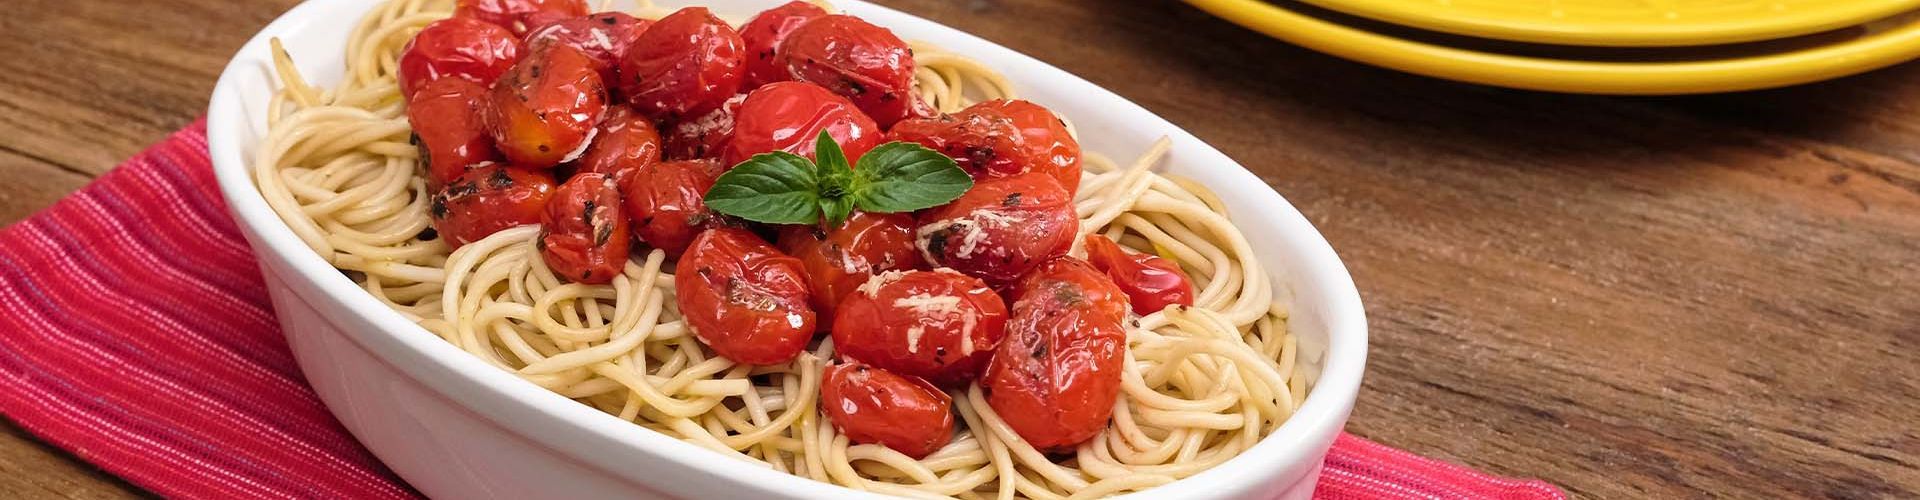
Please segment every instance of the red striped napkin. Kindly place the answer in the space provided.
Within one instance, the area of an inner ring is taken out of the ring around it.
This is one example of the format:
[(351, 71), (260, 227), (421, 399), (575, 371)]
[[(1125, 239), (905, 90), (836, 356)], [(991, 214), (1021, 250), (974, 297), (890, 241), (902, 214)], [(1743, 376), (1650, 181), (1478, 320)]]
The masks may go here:
[[(0, 411), (35, 435), (141, 487), (167, 497), (413, 498), (419, 495), (379, 463), (336, 422), (305, 383), (279, 331), (253, 259), (227, 213), (210, 168), (203, 122), (177, 133), (40, 214), (0, 232)], [(1455, 465), (1423, 458), (1344, 434), (1328, 456), (1315, 496), (1327, 499), (1392, 498), (1565, 498), (1559, 490), (1544, 482), (1494, 477)]]

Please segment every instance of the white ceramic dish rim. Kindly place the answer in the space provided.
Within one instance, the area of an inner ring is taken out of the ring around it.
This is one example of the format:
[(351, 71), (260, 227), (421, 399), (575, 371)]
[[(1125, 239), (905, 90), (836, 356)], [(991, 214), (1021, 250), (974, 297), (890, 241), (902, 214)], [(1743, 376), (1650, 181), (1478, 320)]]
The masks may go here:
[[(387, 308), (305, 246), (268, 206), (251, 181), (250, 155), (242, 151), (242, 130), (265, 117), (249, 116), (238, 83), (241, 73), (262, 71), (270, 37), (295, 33), (316, 21), (328, 2), (307, 1), (286, 12), (253, 37), (230, 62), (216, 86), (209, 111), (208, 140), (218, 183), (238, 221), (258, 237), (255, 253), (286, 263), (297, 275), (282, 277), (303, 300), (334, 302), (379, 327), (373, 331), (346, 330), (345, 335), (403, 372), (507, 429), (538, 424), (547, 432), (523, 435), (566, 456), (595, 458), (581, 461), (614, 475), (638, 481), (628, 471), (604, 466), (601, 461), (634, 454), (666, 456), (686, 466), (735, 481), (762, 485), (766, 491), (809, 497), (846, 497), (865, 493), (766, 469), (745, 467), (733, 459), (623, 421), (550, 392), (482, 362)], [(1210, 186), (1231, 203), (1251, 203), (1267, 216), (1250, 221), (1243, 215), (1235, 224), (1271, 225), (1281, 243), (1309, 261), (1302, 278), (1326, 283), (1326, 348), (1322, 370), (1303, 406), (1281, 427), (1242, 455), (1200, 474), (1150, 491), (1155, 496), (1210, 497), (1234, 491), (1235, 479), (1272, 473), (1318, 458), (1325, 450), (1311, 443), (1329, 443), (1343, 425), (1359, 387), (1365, 363), (1367, 331), (1361, 301), (1348, 272), (1327, 242), (1294, 207), (1256, 176), (1190, 134), (1116, 94), (1031, 57), (937, 23), (864, 2), (840, 0), (838, 7), (882, 25), (916, 35), (902, 38), (936, 39), (942, 46), (978, 56), (991, 66), (1057, 75), (1061, 80), (1046, 83), (1109, 104), (1108, 119), (1148, 124), (1178, 143), (1196, 143), (1202, 158), (1186, 158), (1181, 163), (1231, 167), (1230, 183)]]

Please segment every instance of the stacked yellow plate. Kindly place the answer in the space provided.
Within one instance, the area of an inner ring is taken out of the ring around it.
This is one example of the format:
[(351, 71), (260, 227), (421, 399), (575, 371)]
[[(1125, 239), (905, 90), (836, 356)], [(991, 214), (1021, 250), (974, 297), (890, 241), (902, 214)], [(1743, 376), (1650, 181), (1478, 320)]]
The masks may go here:
[(1184, 0), (1198, 8), (1285, 41), (1356, 61), (1442, 78), (1527, 89), (1606, 94), (1676, 94), (1732, 91), (1791, 85), (1859, 73), (1920, 57), (1920, 0), (1304, 0)]

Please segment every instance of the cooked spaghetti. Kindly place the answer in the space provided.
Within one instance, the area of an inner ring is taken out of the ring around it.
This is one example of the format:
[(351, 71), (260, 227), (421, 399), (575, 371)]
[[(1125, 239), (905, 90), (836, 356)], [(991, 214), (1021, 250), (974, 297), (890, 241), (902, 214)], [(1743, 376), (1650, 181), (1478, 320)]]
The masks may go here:
[[(1192, 475), (1231, 459), (1276, 429), (1306, 397), (1285, 306), (1217, 196), (1195, 182), (1154, 170), (1166, 160), (1167, 140), (1122, 165), (1090, 153), (1072, 205), (1080, 220), (1072, 255), (1084, 255), (1085, 235), (1101, 234), (1126, 247), (1171, 261), (1192, 276), (1192, 306), (1175, 306), (1128, 320), (1118, 400), (1106, 429), (1066, 453), (1048, 453), (1029, 445), (991, 406), (978, 383), (950, 392), (959, 421), (949, 442), (919, 460), (879, 444), (855, 444), (819, 411), (823, 369), (836, 359), (832, 340), (818, 340), (789, 362), (760, 366), (730, 362), (696, 338), (677, 305), (673, 262), (663, 250), (639, 248), (609, 284), (577, 284), (555, 274), (541, 258), (539, 225), (515, 226), (452, 250), (445, 236), (432, 234), (431, 197), (396, 75), (400, 51), (421, 28), (452, 13), (448, 0), (391, 0), (365, 16), (348, 39), (345, 77), (329, 89), (306, 81), (276, 39), (273, 54), (282, 89), (269, 105), (269, 133), (255, 152), (256, 183), (269, 204), (307, 245), (381, 301), (436, 335), (499, 369), (619, 418), (758, 466), (861, 490), (910, 497), (1011, 498), (1090, 498), (1149, 488)], [(914, 93), (938, 112), (954, 113), (980, 101), (1015, 97), (1015, 83), (962, 55), (915, 43)], [(636, 10), (643, 19), (659, 10)]]

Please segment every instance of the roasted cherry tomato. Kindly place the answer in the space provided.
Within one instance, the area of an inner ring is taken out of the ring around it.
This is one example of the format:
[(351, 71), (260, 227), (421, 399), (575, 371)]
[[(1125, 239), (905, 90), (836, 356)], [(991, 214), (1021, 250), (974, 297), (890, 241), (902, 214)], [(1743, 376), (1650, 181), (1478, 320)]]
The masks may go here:
[(883, 134), (875, 123), (845, 99), (814, 84), (801, 82), (780, 82), (763, 86), (747, 95), (735, 115), (732, 137), (728, 142), (723, 159), (729, 165), (737, 164), (756, 154), (782, 151), (812, 158), (817, 137), (823, 129), (836, 141), (849, 161), (854, 161), (881, 143)]
[(824, 9), (809, 2), (796, 0), (762, 12), (741, 27), (740, 31), (748, 56), (746, 67), (746, 88), (754, 88), (771, 83), (791, 80), (791, 76), (783, 65), (777, 64), (777, 49), (787, 35), (809, 20), (828, 15)]
[(605, 89), (588, 56), (571, 47), (555, 45), (544, 50), (530, 54), (494, 85), (487, 106), (487, 122), (497, 147), (512, 164), (529, 168), (548, 168), (580, 157), (589, 145), (596, 126), (607, 109)]
[(1079, 259), (1060, 257), (1045, 263), (1020, 281), (1004, 338), (979, 382), (989, 404), (1010, 427), (1037, 449), (1059, 451), (1071, 448), (1106, 428), (1119, 392), (1127, 338), (1123, 325), (1127, 306), (1122, 292), (1104, 275)]
[(943, 387), (960, 387), (976, 379), (1003, 337), (1008, 312), (1002, 298), (980, 280), (945, 269), (933, 271), (886, 272), (843, 298), (832, 331), (835, 350), (843, 357), (863, 362), (900, 374), (921, 377)]
[(687, 7), (666, 16), (650, 27), (634, 42), (620, 65), (620, 88), (636, 109), (657, 120), (673, 121), (700, 116), (719, 107), (729, 98), (739, 92), (745, 70), (744, 42), (730, 26), (702, 7)]
[(430, 188), (436, 190), (477, 164), (500, 159), (491, 138), (481, 120), (480, 108), (488, 95), (485, 86), (462, 78), (443, 78), (429, 83), (408, 99), (407, 114), (421, 157), (421, 163), (426, 166)]
[(1045, 173), (1052, 176), (1071, 194), (1076, 193), (1082, 171), (1080, 147), (1058, 117), (1044, 107), (1024, 100), (994, 100), (978, 103), (952, 115), (902, 121), (890, 130), (890, 139), (919, 143), (949, 156), (976, 178), (1009, 176), (1032, 172)]
[(739, 107), (745, 100), (747, 94), (739, 94), (728, 100), (720, 107), (696, 118), (676, 122), (667, 129), (665, 141), (667, 157), (675, 159), (719, 159), (734, 135), (736, 114)]
[(1192, 306), (1195, 292), (1189, 276), (1175, 263), (1151, 254), (1127, 252), (1110, 239), (1097, 234), (1086, 237), (1087, 258), (1095, 268), (1105, 273), (1124, 292), (1136, 314), (1144, 315), (1160, 311), (1171, 305)]
[(705, 192), (712, 187), (721, 170), (719, 164), (709, 161), (666, 161), (643, 166), (623, 181), (623, 194), (626, 212), (633, 225), (633, 232), (640, 240), (673, 256), (679, 256), (702, 230), (720, 223), (719, 215), (708, 210), (703, 201)]
[(821, 404), (834, 427), (856, 444), (879, 444), (916, 459), (922, 458), (938, 450), (951, 440), (954, 422), (950, 396), (920, 379), (891, 373), (882, 369), (856, 363), (829, 366), (824, 371), (821, 389)]
[(594, 138), (587, 150), (577, 161), (578, 172), (594, 172), (612, 174), (623, 186), (626, 179), (639, 169), (661, 161), (662, 137), (651, 121), (623, 106), (611, 106), (606, 116), (599, 125)]
[(553, 192), (556, 184), (547, 172), (495, 164), (485, 164), (467, 171), (443, 187), (431, 200), (429, 211), (438, 232), (453, 249), (482, 239), (498, 231), (522, 225), (540, 223), (543, 209)]
[(873, 275), (892, 270), (921, 268), (923, 263), (914, 245), (914, 222), (911, 214), (886, 214), (855, 211), (840, 227), (826, 228), (815, 226), (791, 225), (782, 227), (778, 239), (778, 247), (785, 253), (801, 260), (809, 280), (813, 307), (820, 314), (822, 323), (832, 322), (837, 305), (843, 297), (869, 280)]
[(612, 176), (599, 173), (583, 173), (574, 176), (558, 187), (545, 207), (541, 221), (542, 228), (537, 245), (548, 268), (561, 278), (578, 283), (606, 284), (622, 272), (630, 249), (628, 221), (622, 210), (619, 188)]
[(718, 228), (705, 231), (695, 238), (675, 267), (675, 284), (678, 307), (696, 337), (720, 355), (739, 363), (762, 365), (781, 363), (792, 359), (804, 348), (815, 332), (815, 314), (808, 305), (808, 292), (800, 261), (781, 253), (749, 231), (736, 228)]
[(1035, 266), (1054, 256), (1065, 254), (1071, 246), (1079, 224), (1071, 198), (1052, 177), (1035, 173), (1003, 178), (991, 178), (977, 181), (973, 188), (952, 203), (919, 213), (916, 244), (928, 261), (937, 267), (949, 267), (971, 276), (979, 277), (996, 286), (1008, 285)]
[(848, 98), (884, 129), (911, 115), (913, 107), (912, 88), (915, 64), (909, 47), (890, 31), (851, 16), (829, 15), (810, 20), (795, 29), (780, 43), (777, 56), (794, 80), (815, 83)]
[(404, 47), (399, 58), (398, 79), (403, 96), (410, 96), (427, 83), (446, 77), (464, 78), (486, 86), (508, 71), (519, 58), (520, 45), (517, 39), (505, 29), (495, 25), (466, 18), (450, 18), (430, 23)]
[(454, 17), (476, 19), (508, 29), (515, 36), (521, 36), (538, 27), (545, 21), (584, 16), (588, 14), (589, 10), (584, 0), (457, 0)]
[(583, 17), (573, 17), (559, 20), (534, 29), (528, 33), (523, 45), (530, 52), (536, 52), (549, 45), (566, 45), (579, 50), (593, 59), (604, 83), (611, 87), (617, 82), (616, 69), (630, 46), (653, 22), (618, 12), (602, 12)]

